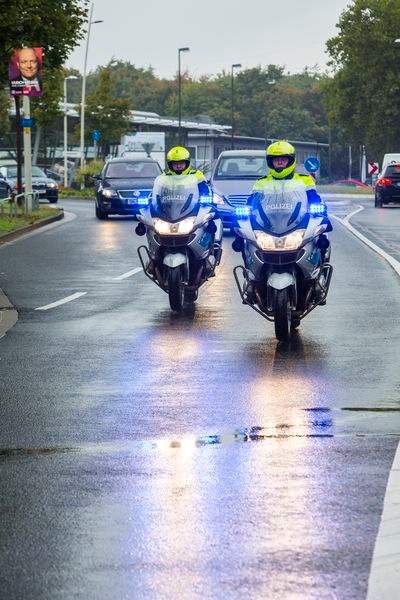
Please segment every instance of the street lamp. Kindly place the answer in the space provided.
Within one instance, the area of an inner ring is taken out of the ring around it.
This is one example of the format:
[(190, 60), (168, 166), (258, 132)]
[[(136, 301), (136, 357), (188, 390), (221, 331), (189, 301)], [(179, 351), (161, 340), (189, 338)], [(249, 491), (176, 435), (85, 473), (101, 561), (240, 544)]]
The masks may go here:
[(64, 78), (64, 187), (68, 187), (67, 164), (67, 137), (68, 133), (67, 122), (67, 80), (78, 79), (78, 76), (71, 75)]
[(234, 69), (237, 68), (241, 68), (242, 64), (236, 63), (238, 64), (232, 64), (231, 69), (231, 149), (234, 149)]
[(178, 143), (180, 146), (181, 142), (181, 60), (180, 58), (181, 52), (186, 52), (190, 50), (189, 46), (183, 48), (179, 48), (178, 51)]
[[(88, 22), (88, 27), (86, 41), (86, 45), (82, 83), (81, 106), (80, 149), (80, 163), (81, 171), (84, 167), (85, 162), (84, 151), (84, 134), (85, 106), (86, 82), (86, 75), (87, 63), (88, 51), (90, 35), (91, 25), (97, 23), (101, 23), (104, 21), (100, 20), (92, 21), (93, 7), (94, 5), (92, 1), (90, 9), (90, 14)], [(84, 186), (84, 182), (82, 178), (81, 188), (85, 187)]]

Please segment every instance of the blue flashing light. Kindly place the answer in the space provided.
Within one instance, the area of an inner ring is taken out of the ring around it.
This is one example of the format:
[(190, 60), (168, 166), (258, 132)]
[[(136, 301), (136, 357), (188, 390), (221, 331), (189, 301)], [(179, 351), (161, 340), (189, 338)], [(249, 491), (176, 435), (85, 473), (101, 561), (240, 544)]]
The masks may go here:
[(311, 203), (309, 209), (310, 214), (314, 216), (317, 216), (321, 215), (326, 214), (326, 207), (324, 204), (320, 203)]
[(149, 197), (147, 196), (141, 196), (143, 197), (139, 197), (137, 200), (138, 205), (143, 206), (148, 206), (149, 204)]
[(236, 216), (239, 218), (245, 218), (251, 215), (251, 207), (249, 206), (241, 206), (236, 208)]
[(209, 195), (204, 195), (200, 196), (200, 204), (203, 205), (211, 205), (213, 202), (213, 197)]

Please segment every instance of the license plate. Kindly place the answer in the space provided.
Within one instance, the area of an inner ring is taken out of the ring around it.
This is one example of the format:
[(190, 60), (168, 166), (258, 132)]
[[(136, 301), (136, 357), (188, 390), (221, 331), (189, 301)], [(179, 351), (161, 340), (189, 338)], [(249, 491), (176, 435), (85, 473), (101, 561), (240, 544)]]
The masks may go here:
[(125, 202), (126, 205), (133, 205), (137, 203), (137, 200), (132, 198), (128, 198), (130, 199), (126, 199)]

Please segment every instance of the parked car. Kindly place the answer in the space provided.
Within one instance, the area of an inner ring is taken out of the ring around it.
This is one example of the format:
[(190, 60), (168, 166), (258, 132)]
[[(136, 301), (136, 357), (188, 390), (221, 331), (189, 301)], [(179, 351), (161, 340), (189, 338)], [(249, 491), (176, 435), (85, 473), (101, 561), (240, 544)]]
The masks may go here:
[(375, 207), (381, 207), (385, 204), (392, 203), (400, 203), (400, 163), (394, 163), (392, 164), (388, 164), (379, 178), (375, 185), (374, 192), (375, 190)]
[(343, 179), (332, 182), (334, 183), (331, 184), (335, 186), (352, 187), (356, 187), (369, 188), (371, 187), (369, 185), (358, 180), (352, 179)]
[(2, 200), (11, 196), (11, 192), (12, 190), (10, 185), (4, 177), (0, 171), (0, 200)]
[(101, 220), (107, 219), (109, 215), (129, 215), (134, 216), (138, 213), (137, 204), (137, 198), (142, 195), (147, 195), (151, 192), (155, 178), (163, 172), (158, 162), (148, 158), (126, 158), (122, 157), (110, 159), (105, 165), (101, 174), (95, 177), (96, 182), (95, 199), (95, 209), (96, 217)]
[[(57, 203), (58, 199), (58, 183), (46, 175), (40, 167), (33, 165), (32, 168), (32, 191), (39, 191), (39, 200), (46, 199), (51, 203)], [(14, 191), (17, 186), (17, 165), (0, 165), (0, 173), (3, 179), (7, 183), (9, 190)], [(24, 186), (24, 170), (22, 167), (22, 183)]]
[(265, 150), (229, 150), (221, 153), (216, 162), (212, 171), (210, 182), (221, 219), (223, 223), (224, 227), (231, 227), (235, 218), (236, 207), (245, 204), (251, 192), (254, 182), (261, 177), (266, 176), (268, 171), (266, 160), (266, 154)]

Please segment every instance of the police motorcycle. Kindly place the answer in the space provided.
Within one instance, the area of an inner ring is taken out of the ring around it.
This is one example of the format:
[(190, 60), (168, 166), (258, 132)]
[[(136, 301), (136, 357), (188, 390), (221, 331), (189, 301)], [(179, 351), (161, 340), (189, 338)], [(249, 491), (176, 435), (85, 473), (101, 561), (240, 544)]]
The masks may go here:
[(329, 263), (330, 253), (330, 244), (326, 232), (332, 229), (326, 214), (326, 207), (322, 204), (309, 204), (305, 193), (300, 190), (280, 191), (263, 190), (253, 193), (251, 206), (244, 206), (236, 208), (237, 218), (235, 229), (237, 236), (231, 247), (236, 251), (241, 251), (245, 266), (239, 265), (232, 269), (242, 301), (268, 320), (274, 322), (276, 338), (280, 341), (289, 341), (292, 331), (298, 327), (302, 319), (318, 306), (325, 304), (332, 276), (333, 268)]
[(176, 177), (159, 176), (155, 181), (151, 196), (138, 198), (138, 225), (135, 230), (138, 235), (147, 235), (147, 246), (143, 245), (138, 248), (138, 255), (146, 276), (168, 294), (170, 307), (174, 311), (178, 312), (182, 310), (184, 303), (192, 303), (198, 298), (198, 290), (209, 278), (214, 276), (216, 268), (220, 262), (222, 253), (221, 243), (223, 228), (211, 195), (203, 196), (199, 193), (197, 178), (193, 173)]

